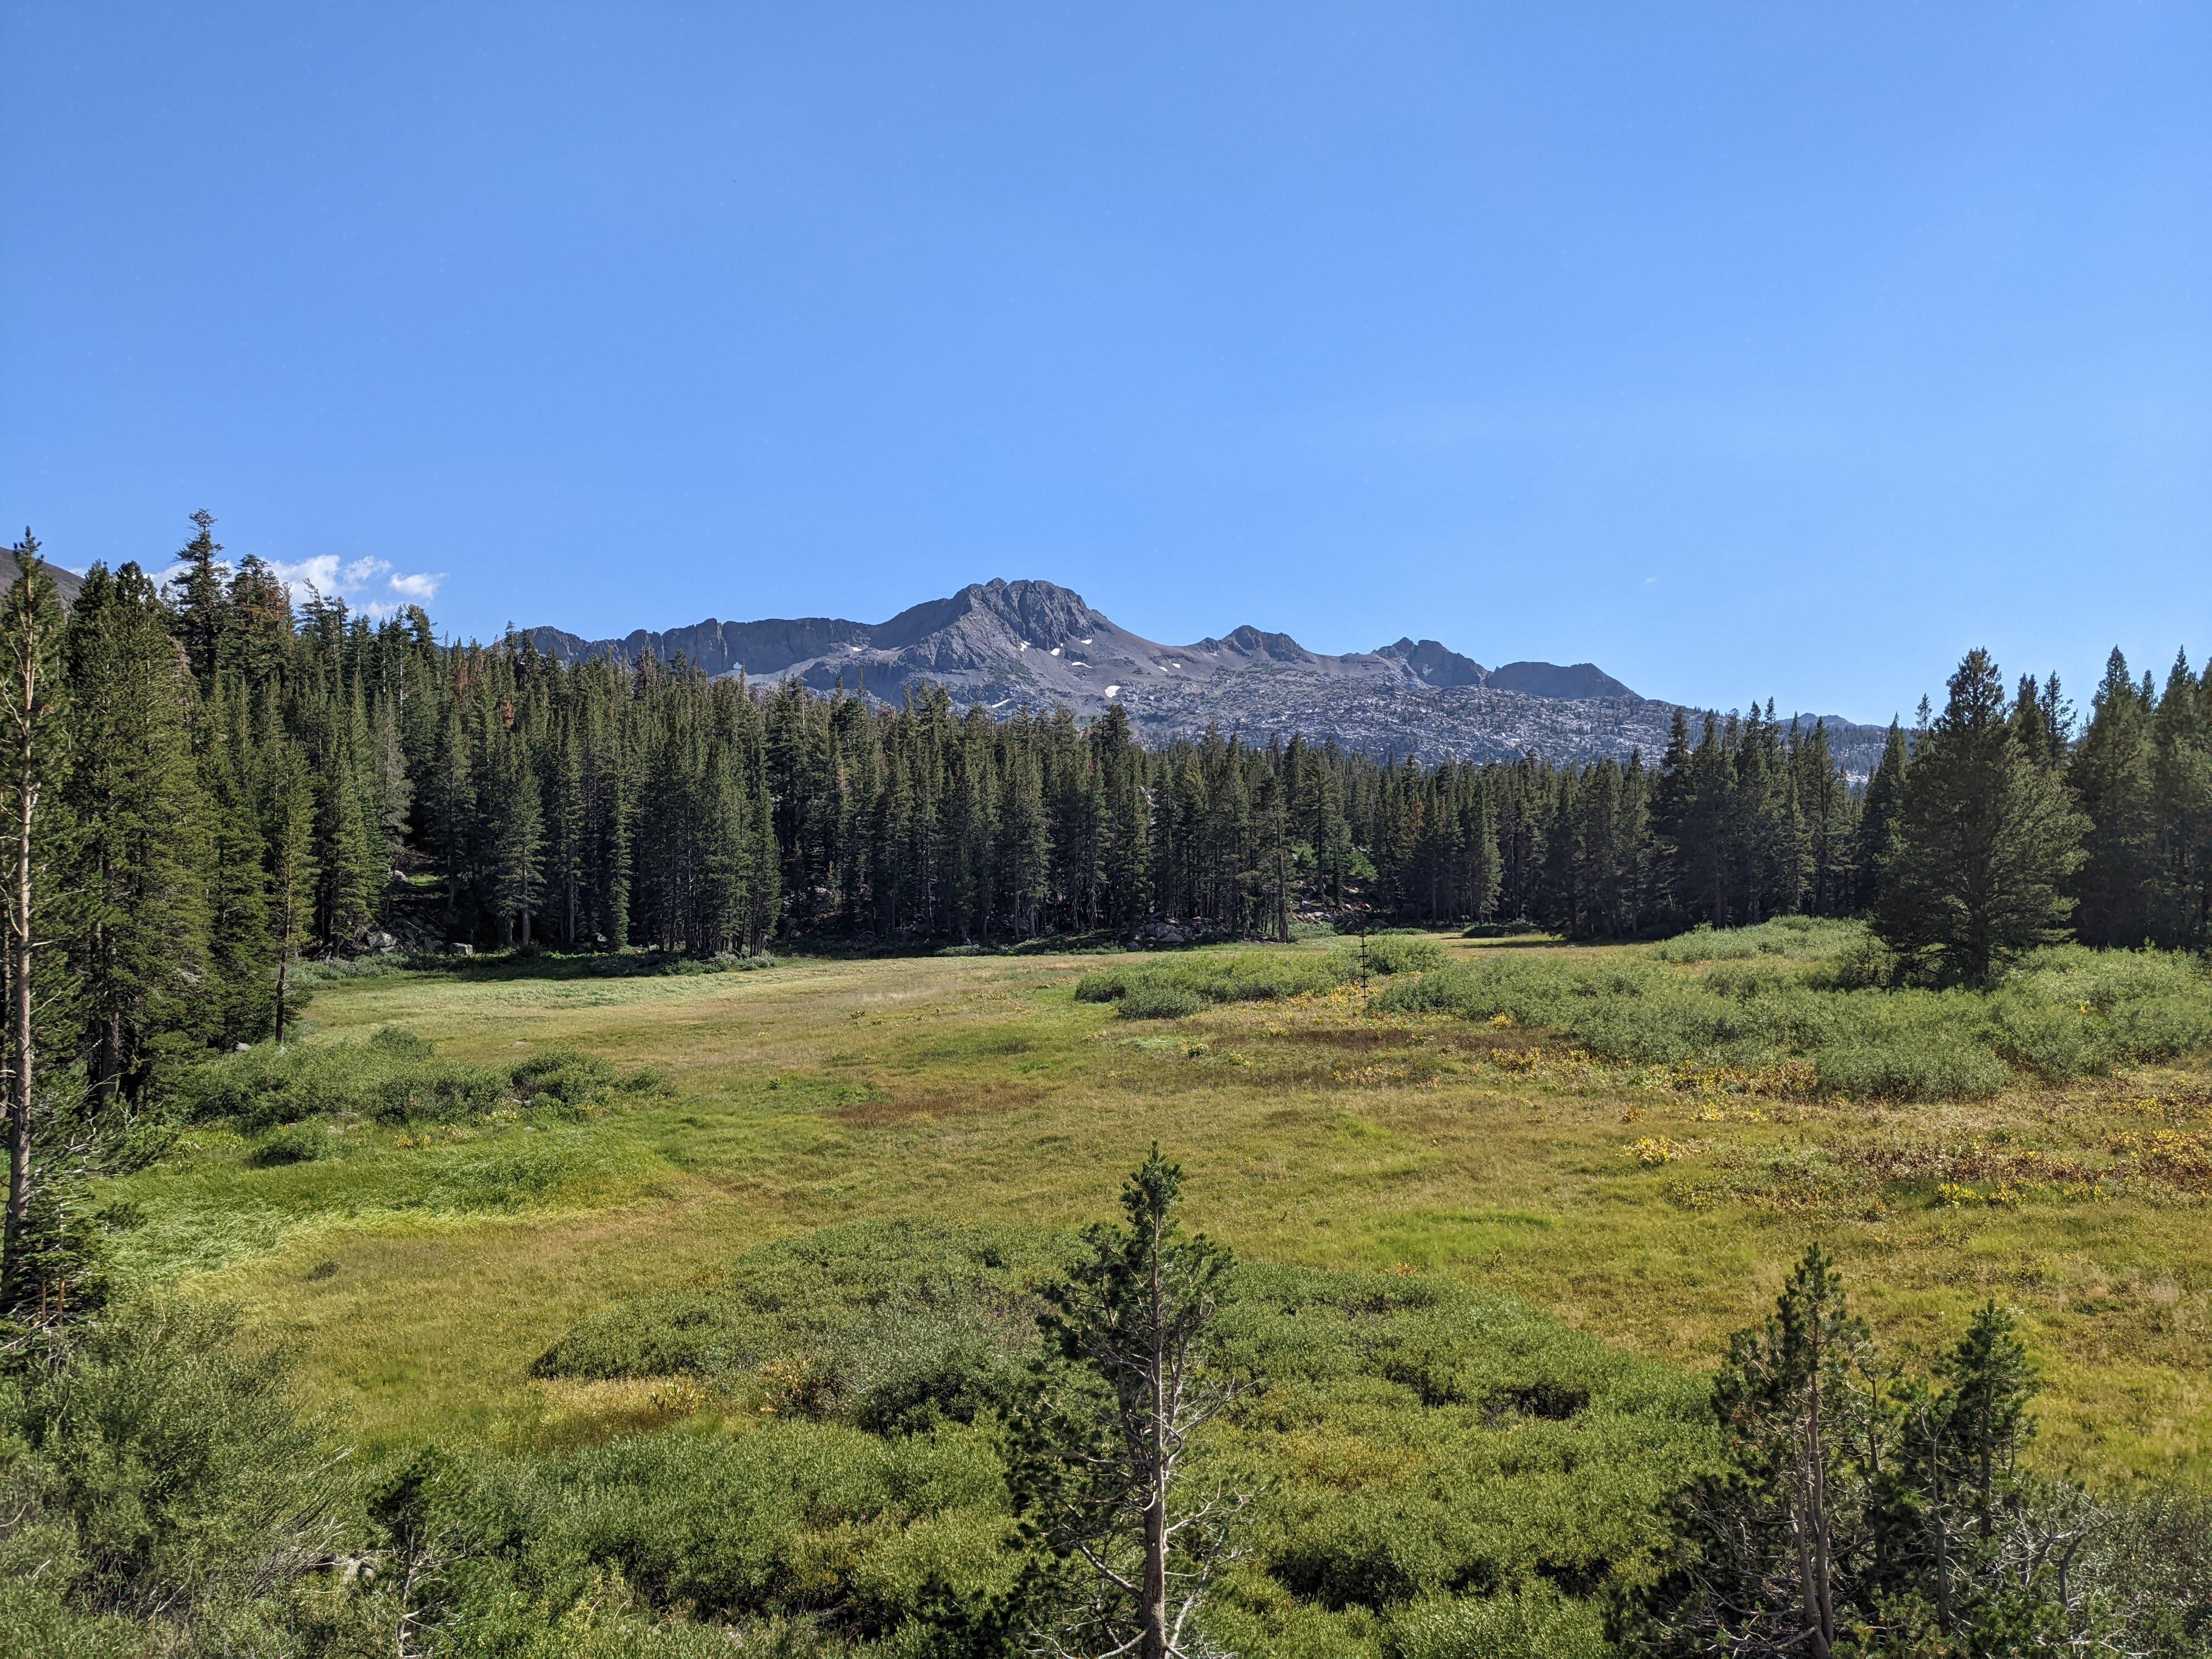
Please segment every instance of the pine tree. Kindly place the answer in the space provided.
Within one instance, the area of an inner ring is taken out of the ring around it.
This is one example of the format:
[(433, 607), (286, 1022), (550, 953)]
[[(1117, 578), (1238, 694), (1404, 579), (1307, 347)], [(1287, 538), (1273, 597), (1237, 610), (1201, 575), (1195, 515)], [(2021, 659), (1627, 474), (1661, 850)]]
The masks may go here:
[(390, 696), (377, 699), (367, 766), (371, 775), (376, 830), (389, 859), (404, 845), (411, 831), (410, 813), (414, 792), (401, 734), (397, 700)]
[(1883, 871), (1887, 868), (1903, 799), (1908, 766), (1908, 750), (1900, 722), (1892, 719), (1881, 757), (1869, 781), (1861, 809), (1856, 836), (1854, 889), (1856, 908), (1871, 909), (1880, 897)]
[(547, 750), (540, 787), (544, 811), (547, 905), (556, 919), (556, 928), (562, 946), (573, 949), (577, 942), (582, 896), (590, 879), (587, 854), (583, 749), (574, 713), (563, 713)]
[(201, 796), (205, 806), (207, 972), (203, 1014), (207, 1041), (223, 1048), (269, 1036), (274, 1018), (275, 946), (270, 933), (268, 854), (258, 804), (240, 757), (249, 747), (237, 699), (222, 691), (204, 722), (198, 767)]
[(751, 820), (745, 844), (751, 864), (746, 883), (743, 951), (750, 956), (760, 953), (777, 925), (781, 912), (781, 863), (774, 837), (772, 806), (757, 771), (750, 779), (744, 795), (750, 805)]
[(515, 939), (526, 945), (532, 942), (534, 915), (542, 905), (544, 874), (544, 822), (538, 784), (519, 744), (507, 744), (496, 751), (498, 762), (492, 773), (501, 806), (491, 837), (490, 896), (503, 942)]
[(243, 559), (231, 579), (223, 611), (224, 635), (217, 648), (218, 659), (254, 695), (283, 673), (296, 646), (289, 586), (255, 555)]
[(474, 744), (458, 697), (447, 709), (434, 758), (428, 802), (428, 829), (432, 848), (445, 876), (445, 920), (450, 927), (462, 913), (461, 901), (479, 839), (476, 820), (477, 788)]
[(1150, 907), (1150, 811), (1142, 772), (1143, 756), (1131, 738), (1126, 711), (1115, 703), (1092, 726), (1088, 740), (1100, 775), (1103, 805), (1101, 868), (1105, 896), (1104, 920), (1119, 934), (1133, 933)]
[(1732, 1338), (1711, 1392), (1728, 1468), (1692, 1480), (1675, 1499), (1676, 1531), (1655, 1582), (1629, 1598), (1628, 1646), (1654, 1655), (1786, 1656), (1949, 1654), (1990, 1658), (2094, 1650), (2110, 1632), (2065, 1583), (2072, 1549), (2031, 1509), (2013, 1464), (2033, 1425), (2026, 1410), (2037, 1386), (2012, 1315), (1991, 1304), (1977, 1311), (1962, 1339), (1923, 1376), (1883, 1363), (1849, 1309), (1835, 1268), (1815, 1247), (1791, 1275), (1769, 1320)]
[(206, 973), (205, 817), (187, 734), (187, 712), (196, 698), (188, 667), (173, 642), (155, 586), (134, 563), (112, 574), (96, 563), (85, 579), (64, 635), (64, 671), (69, 684), (70, 764), (61, 781), (61, 796), (76, 829), (70, 884), (81, 909), (71, 951), (84, 1024), (82, 1048), (90, 1088), (110, 1097), (143, 1094), (158, 1050), (184, 1040), (194, 996)]
[(701, 793), (705, 809), (705, 890), (702, 933), (696, 948), (713, 952), (743, 951), (749, 933), (750, 888), (755, 866), (750, 843), (754, 823), (744, 785), (743, 769), (726, 743), (718, 742), (709, 750)]
[(2212, 666), (2192, 678), (2185, 656), (2178, 656), (2155, 713), (2152, 738), (2153, 802), (2159, 825), (2159, 941), (2166, 945), (2202, 948), (2212, 942)]
[(1950, 681), (1948, 705), (1912, 761), (1875, 926), (1890, 948), (1942, 983), (1978, 985), (2028, 948), (2057, 939), (2075, 902), (2062, 889), (2082, 859), (2079, 848), (2084, 825), (2057, 775), (2038, 757), (2025, 753), (2009, 721), (2001, 679), (1986, 653), (1971, 652)]
[(1832, 757), (1824, 722), (1816, 720), (1810, 732), (1791, 745), (1792, 785), (1804, 825), (1806, 888), (1803, 907), (1809, 914), (1829, 915), (1844, 914), (1850, 907), (1857, 811), (1847, 781)]
[(2139, 945), (2156, 933), (2159, 881), (2158, 829), (2153, 766), (2152, 706), (2130, 678), (2124, 656), (2115, 648), (2093, 702), (2089, 723), (2067, 767), (2068, 781), (2087, 821), (2081, 865), (2069, 885), (2079, 903), (2077, 928), (2085, 942), (2103, 945)]
[(289, 1018), (292, 968), (313, 926), (318, 884), (313, 854), (316, 794), (301, 751), (278, 730), (264, 739), (261, 815), (268, 873), (271, 942), (274, 952), (273, 1039), (282, 1046)]
[(324, 949), (334, 951), (357, 942), (375, 915), (375, 902), (385, 866), (363, 807), (356, 758), (347, 723), (340, 708), (326, 706), (322, 712), (313, 785), (314, 927)]
[(2021, 753), (2036, 763), (2055, 769), (2064, 764), (2069, 748), (2071, 708), (2062, 696), (2058, 677), (2054, 673), (2040, 684), (2033, 675), (2025, 676), (2019, 682), (2010, 718)]
[(1003, 763), (1005, 779), (999, 793), (997, 841), (994, 860), (1006, 915), (1016, 938), (1031, 938), (1039, 932), (1042, 915), (1048, 897), (1052, 848), (1039, 761), (1031, 744), (1017, 741)]
[(0, 975), (7, 1002), (4, 1047), (9, 1176), (3, 1229), (0, 1229), (0, 1312), (17, 1320), (45, 1300), (48, 1280), (35, 1211), (42, 1173), (37, 1165), (40, 1120), (52, 1107), (43, 1071), (49, 1047), (52, 998), (37, 994), (53, 960), (58, 867), (69, 855), (70, 840), (57, 786), (66, 772), (68, 754), (62, 654), (64, 621), (58, 596), (28, 529), (10, 550), (18, 573), (0, 599), (0, 775), (4, 775), (7, 801), (0, 847), (7, 865), (7, 896), (0, 920)]
[(1053, 1621), (1046, 1651), (1060, 1654), (1108, 1652), (1162, 1659), (1192, 1652), (1187, 1632), (1226, 1548), (1241, 1498), (1219, 1491), (1194, 1500), (1186, 1465), (1194, 1437), (1245, 1390), (1241, 1381), (1209, 1365), (1210, 1335), (1231, 1254), (1202, 1236), (1187, 1235), (1176, 1218), (1182, 1172), (1154, 1151), (1123, 1187), (1127, 1226), (1086, 1229), (1085, 1258), (1044, 1294), (1049, 1310), (1038, 1322), (1058, 1365), (1042, 1373), (1017, 1422), (1012, 1481), (1026, 1528), (1057, 1559), (1086, 1569), (1068, 1575), (1069, 1601)]
[(224, 655), (223, 645), (232, 625), (230, 598), (226, 590), (227, 568), (219, 562), (223, 548), (212, 538), (213, 516), (203, 508), (190, 516), (198, 533), (176, 556), (184, 568), (166, 586), (190, 669), (204, 690), (210, 690)]

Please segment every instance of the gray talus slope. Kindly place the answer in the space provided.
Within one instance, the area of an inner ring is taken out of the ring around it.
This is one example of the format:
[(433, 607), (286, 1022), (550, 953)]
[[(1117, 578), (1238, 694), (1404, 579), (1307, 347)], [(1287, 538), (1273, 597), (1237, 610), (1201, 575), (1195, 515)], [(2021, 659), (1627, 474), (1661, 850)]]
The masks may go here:
[[(1123, 629), (1073, 592), (1047, 581), (994, 580), (913, 607), (878, 624), (819, 617), (720, 623), (593, 641), (548, 627), (527, 634), (537, 648), (565, 662), (684, 659), (711, 676), (744, 673), (755, 680), (798, 679), (820, 690), (842, 686), (890, 702), (921, 684), (941, 685), (955, 702), (996, 709), (1066, 708), (1092, 717), (1118, 701), (1146, 738), (1197, 736), (1213, 725), (1259, 741), (1294, 732), (1370, 754), (1489, 760), (1535, 751), (1557, 761), (1658, 753), (1675, 706), (1644, 699), (1595, 665), (1517, 662), (1492, 670), (1433, 641), (1402, 639), (1373, 652), (1334, 655), (1310, 651), (1288, 635), (1247, 626), (1186, 646), (1166, 646)], [(1847, 763), (1863, 769), (1856, 751), (1880, 733), (1856, 727), (1834, 732)]]

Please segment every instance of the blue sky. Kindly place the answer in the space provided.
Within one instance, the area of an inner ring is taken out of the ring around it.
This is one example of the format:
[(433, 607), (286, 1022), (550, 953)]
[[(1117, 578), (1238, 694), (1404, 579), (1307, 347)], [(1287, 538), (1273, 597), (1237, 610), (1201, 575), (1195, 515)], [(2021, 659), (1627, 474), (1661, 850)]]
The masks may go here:
[(204, 505), (233, 553), (259, 552), (370, 604), (422, 594), (455, 633), (546, 622), (594, 635), (722, 617), (886, 614), (991, 575), (1055, 579), (1138, 632), (1177, 643), (1249, 621), (1333, 651), (1431, 635), (1482, 659), (1594, 659), (1647, 694), (1729, 706), (1757, 696), (1873, 719), (1909, 706), (1976, 642), (2012, 670), (2057, 667), (2083, 696), (2112, 644), (2161, 671), (2179, 645), (2212, 653), (2212, 7), (2115, 4), (1454, 6), (0, 5), (0, 525), (31, 524), (61, 563), (164, 560)]

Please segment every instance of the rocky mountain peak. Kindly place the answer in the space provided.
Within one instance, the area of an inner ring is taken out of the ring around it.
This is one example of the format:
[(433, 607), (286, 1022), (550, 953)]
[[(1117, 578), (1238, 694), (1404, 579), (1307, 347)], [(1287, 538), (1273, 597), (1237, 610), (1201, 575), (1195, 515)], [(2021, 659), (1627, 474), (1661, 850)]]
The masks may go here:
[[(716, 623), (594, 641), (546, 627), (530, 632), (537, 648), (563, 661), (682, 658), (709, 676), (746, 675), (757, 682), (795, 678), (820, 690), (864, 687), (869, 697), (896, 702), (910, 685), (937, 684), (957, 703), (1006, 713), (1065, 707), (1086, 718), (1118, 705), (1148, 740), (1197, 736), (1213, 727), (1257, 741), (1292, 732), (1378, 756), (1496, 760), (1535, 750), (1558, 761), (1660, 751), (1674, 707), (1645, 701), (1595, 665), (1515, 661), (1493, 671), (1433, 640), (1404, 637), (1374, 652), (1334, 655), (1310, 651), (1288, 635), (1248, 624), (1185, 647), (1159, 644), (1118, 626), (1074, 591), (1046, 580), (993, 579), (909, 608), (879, 624), (825, 617)], [(1832, 730), (1838, 752), (1849, 751), (1853, 739)]]
[(1392, 644), (1378, 648), (1374, 656), (1401, 662), (1424, 684), (1437, 687), (1485, 684), (1489, 673), (1480, 664), (1431, 640), (1415, 641), (1403, 636)]
[(1080, 594), (1047, 580), (994, 579), (988, 583), (970, 585), (958, 595), (975, 608), (1000, 617), (1027, 644), (1048, 647), (1095, 634), (1104, 620), (1093, 611)]

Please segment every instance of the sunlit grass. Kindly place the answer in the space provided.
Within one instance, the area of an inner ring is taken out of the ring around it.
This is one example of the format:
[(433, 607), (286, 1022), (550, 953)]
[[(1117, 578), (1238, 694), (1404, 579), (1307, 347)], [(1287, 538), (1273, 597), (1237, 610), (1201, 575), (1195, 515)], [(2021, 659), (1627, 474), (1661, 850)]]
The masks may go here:
[[(1121, 1176), (1154, 1139), (1188, 1169), (1194, 1220), (1255, 1260), (1431, 1273), (1527, 1300), (1640, 1354), (1698, 1366), (1760, 1308), (1808, 1238), (1830, 1244), (1875, 1324), (1895, 1340), (1934, 1342), (1987, 1294), (2019, 1303), (2051, 1383), (2039, 1456), (2087, 1471), (2212, 1472), (2203, 1381), (2212, 1357), (2212, 1240), (2200, 1197), (2159, 1178), (2150, 1132), (2185, 1150), (2212, 1128), (2212, 1082), (2197, 1060), (2051, 1085), (2017, 1078), (1992, 1098), (1904, 1104), (1807, 1097), (1727, 1068), (1592, 1064), (1525, 1024), (1382, 1011), (1354, 985), (1218, 1006), (1164, 1025), (1073, 1000), (1077, 980), (1115, 962), (1091, 956), (788, 961), (762, 972), (647, 980), (399, 975), (332, 983), (313, 1005), (317, 1046), (398, 1025), (434, 1042), (441, 1061), (505, 1066), (535, 1049), (570, 1048), (665, 1079), (666, 1091), (576, 1121), (341, 1127), (327, 1157), (257, 1169), (247, 1138), (201, 1126), (173, 1162), (118, 1185), (145, 1217), (125, 1255), (132, 1270), (233, 1298), (299, 1339), (310, 1389), (341, 1425), (380, 1443), (459, 1434), (523, 1444), (596, 1437), (635, 1419), (640, 1402), (531, 1379), (530, 1363), (580, 1318), (627, 1295), (712, 1282), (744, 1249), (799, 1231), (850, 1220), (908, 1217), (1062, 1227), (1104, 1216)], [(1454, 961), (1649, 962), (1649, 950), (1449, 942)], [(1651, 962), (1651, 970), (1697, 975), (1713, 967)], [(1293, 953), (1322, 959), (1340, 946), (1316, 939)]]

